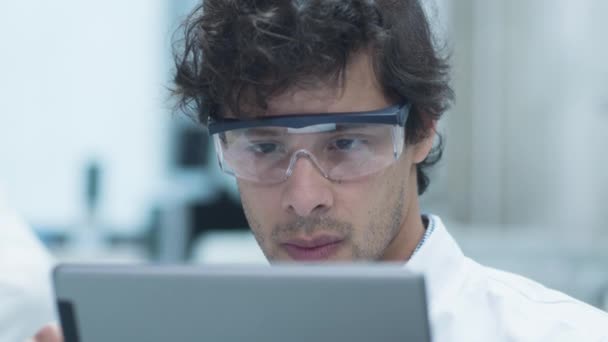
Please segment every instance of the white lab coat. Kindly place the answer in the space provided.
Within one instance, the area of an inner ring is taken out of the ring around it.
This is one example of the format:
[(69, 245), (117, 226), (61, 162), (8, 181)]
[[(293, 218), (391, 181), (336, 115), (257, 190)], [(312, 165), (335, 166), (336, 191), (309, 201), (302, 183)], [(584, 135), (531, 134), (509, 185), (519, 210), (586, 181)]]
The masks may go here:
[(30, 230), (16, 215), (8, 206), (4, 200), (0, 188), (0, 342), (21, 342), (34, 335), (37, 330), (43, 325), (56, 320), (52, 299), (50, 280), (50, 272), (52, 265), (52, 260), (41, 244)]
[(425, 274), (433, 341), (464, 341), (468, 342), (507, 341), (541, 341), (545, 342), (576, 341), (608, 341), (608, 313), (574, 299), (564, 294), (547, 288), (533, 281), (517, 275), (483, 266), (463, 255), (461, 250), (438, 217), (431, 215), (430, 223), (435, 225), (434, 230), (419, 249), (406, 264), (405, 268), (411, 271)]

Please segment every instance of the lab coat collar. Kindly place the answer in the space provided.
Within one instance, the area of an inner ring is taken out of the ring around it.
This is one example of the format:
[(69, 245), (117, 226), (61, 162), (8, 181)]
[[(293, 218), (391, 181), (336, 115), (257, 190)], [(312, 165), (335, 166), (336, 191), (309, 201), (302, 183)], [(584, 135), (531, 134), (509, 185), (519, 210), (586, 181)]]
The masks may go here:
[(428, 302), (431, 316), (438, 311), (443, 302), (456, 295), (464, 282), (465, 274), (465, 257), (453, 237), (449, 234), (440, 218), (433, 215), (427, 215), (430, 224), (435, 224), (434, 231), (428, 237), (419, 250), (408, 260), (404, 266), (406, 270), (424, 275), (426, 285)]

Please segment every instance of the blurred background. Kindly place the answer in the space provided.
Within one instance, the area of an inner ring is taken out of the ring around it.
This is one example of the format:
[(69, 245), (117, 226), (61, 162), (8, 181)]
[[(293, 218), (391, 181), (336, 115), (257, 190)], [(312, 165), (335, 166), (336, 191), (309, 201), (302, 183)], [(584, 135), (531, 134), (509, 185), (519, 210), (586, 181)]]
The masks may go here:
[[(172, 110), (169, 91), (172, 67), (171, 42), (176, 27), (197, 2), (160, 0), (104, 1), (2, 1), (0, 10), (0, 189), (58, 261), (204, 263), (230, 262), (261, 263), (266, 262), (247, 228), (233, 180), (220, 173), (204, 130)], [(440, 215), (468, 255), (485, 264), (520, 273), (601, 308), (608, 309), (608, 88), (607, 1), (601, 0), (443, 0), (425, 2), (439, 41), (451, 52), (456, 103), (439, 125), (448, 145), (442, 163), (433, 171), (431, 187), (422, 199), (423, 211)]]

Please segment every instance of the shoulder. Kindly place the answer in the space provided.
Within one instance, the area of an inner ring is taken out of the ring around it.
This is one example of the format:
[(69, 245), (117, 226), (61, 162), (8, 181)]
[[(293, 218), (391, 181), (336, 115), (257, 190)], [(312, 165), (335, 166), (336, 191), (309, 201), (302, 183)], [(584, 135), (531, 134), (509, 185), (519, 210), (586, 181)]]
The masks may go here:
[(565, 340), (566, 336), (570, 338), (584, 338), (591, 341), (608, 341), (608, 313), (573, 298), (561, 292), (546, 287), (532, 280), (516, 274), (483, 266), (471, 261), (471, 266), (479, 282), (485, 290), (486, 299), (490, 309), (499, 316), (507, 329), (532, 331), (540, 337), (556, 340)]
[(486, 267), (465, 256), (456, 242), (447, 231), (439, 218), (433, 217), (436, 224), (435, 231), (416, 255), (408, 262), (410, 270), (423, 272), (427, 280), (427, 291), (429, 295), (430, 313), (434, 336), (439, 340), (490, 341), (597, 341), (608, 342), (608, 314), (562, 293), (548, 288), (532, 280), (515, 274)]

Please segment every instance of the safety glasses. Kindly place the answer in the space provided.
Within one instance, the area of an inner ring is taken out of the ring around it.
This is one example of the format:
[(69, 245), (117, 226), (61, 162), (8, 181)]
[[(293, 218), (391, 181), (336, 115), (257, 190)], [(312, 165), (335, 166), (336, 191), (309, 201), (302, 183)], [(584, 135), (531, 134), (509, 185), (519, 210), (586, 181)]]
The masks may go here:
[(354, 180), (377, 172), (389, 166), (399, 158), (404, 148), (404, 127), (411, 107), (407, 102), (397, 105), (373, 111), (312, 114), (293, 114), (240, 120), (230, 118), (210, 121), (208, 125), (209, 134), (213, 137), (217, 155), (222, 170), (238, 178), (264, 184), (275, 184), (285, 181), (291, 174), (298, 159), (302, 157), (310, 160), (324, 177), (332, 181), (343, 181)]

